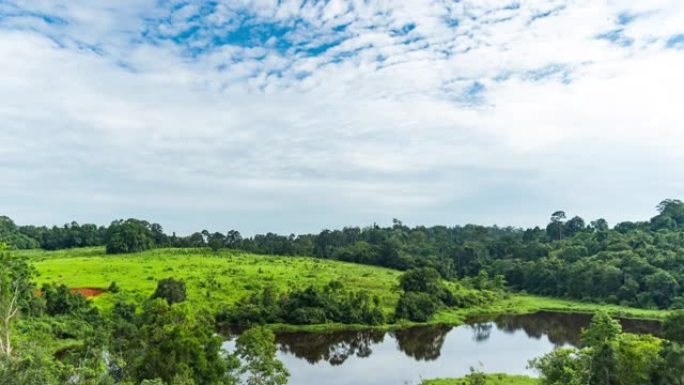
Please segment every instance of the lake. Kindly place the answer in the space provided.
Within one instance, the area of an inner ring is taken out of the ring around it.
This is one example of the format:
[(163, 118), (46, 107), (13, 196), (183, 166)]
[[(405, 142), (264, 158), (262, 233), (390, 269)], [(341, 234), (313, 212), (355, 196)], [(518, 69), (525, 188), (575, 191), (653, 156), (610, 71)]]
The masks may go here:
[[(528, 315), (503, 316), (492, 320), (471, 320), (468, 324), (456, 327), (442, 326), (419, 327), (394, 331), (343, 331), (320, 333), (279, 333), (277, 337), (279, 359), (283, 361), (291, 375), (289, 384), (296, 385), (386, 385), (417, 384), (423, 379), (442, 377), (459, 377), (468, 373), (470, 366), (491, 373), (523, 374), (536, 376), (535, 372), (527, 368), (528, 361), (545, 354), (558, 347), (579, 344), (581, 329), (587, 327), (590, 321), (590, 315), (562, 313), (541, 312)], [(659, 334), (660, 323), (653, 321), (621, 320), (625, 332)], [(226, 342), (226, 348), (232, 348), (232, 342)]]

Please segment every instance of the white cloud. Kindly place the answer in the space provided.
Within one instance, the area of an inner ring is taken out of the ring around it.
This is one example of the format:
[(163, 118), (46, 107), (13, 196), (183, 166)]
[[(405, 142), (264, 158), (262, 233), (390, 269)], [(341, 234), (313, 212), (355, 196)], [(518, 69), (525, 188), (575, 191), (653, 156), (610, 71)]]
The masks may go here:
[[(682, 172), (672, 165), (683, 160), (679, 145), (684, 138), (679, 102), (684, 95), (684, 51), (665, 47), (669, 37), (683, 32), (684, 8), (679, 1), (634, 1), (594, 2), (586, 0), (526, 1), (515, 7), (500, 1), (463, 1), (459, 3), (426, 0), (378, 2), (282, 2), (225, 2), (197, 22), (198, 4), (180, 5), (173, 14), (150, 1), (106, 2), (18, 2), (0, 7), (0, 170), (2, 209), (21, 223), (58, 223), (70, 220), (106, 222), (116, 217), (135, 215), (159, 221), (183, 233), (202, 226), (214, 228), (237, 227), (249, 231), (315, 231), (326, 225), (363, 224), (399, 217), (410, 223), (458, 223), (469, 222), (530, 225), (543, 221), (549, 211), (560, 207), (592, 218), (631, 219), (647, 217), (659, 199), (683, 195)], [(235, 31), (247, 9), (253, 23), (289, 25), (285, 36), (292, 46), (279, 46), (277, 40), (249, 46), (209, 44), (214, 35), (221, 37)], [(163, 37), (181, 34), (195, 24), (205, 30), (179, 43)], [(596, 36), (617, 30), (634, 43), (621, 45)], [(296, 49), (339, 41), (338, 45), (316, 55)], [(620, 14), (635, 16), (620, 26)], [(479, 84), (476, 97), (466, 94)]]

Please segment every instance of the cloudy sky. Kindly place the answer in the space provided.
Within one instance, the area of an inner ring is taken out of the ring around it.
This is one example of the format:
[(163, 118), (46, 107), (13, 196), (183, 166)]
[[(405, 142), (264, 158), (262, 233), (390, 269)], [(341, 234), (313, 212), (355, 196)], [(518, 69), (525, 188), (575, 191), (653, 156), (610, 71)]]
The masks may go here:
[(493, 224), (525, 226), (545, 223), (556, 208), (591, 219), (605, 216), (610, 222), (651, 217), (662, 198), (684, 198), (684, 0), (480, 0), (292, 1), (0, 0), (0, 211), (21, 224), (59, 224), (73, 220), (105, 224), (116, 218), (139, 217), (162, 223), (167, 231), (226, 230), (234, 227), (244, 232), (305, 232), (348, 225), (388, 224), (395, 216), (408, 224)]

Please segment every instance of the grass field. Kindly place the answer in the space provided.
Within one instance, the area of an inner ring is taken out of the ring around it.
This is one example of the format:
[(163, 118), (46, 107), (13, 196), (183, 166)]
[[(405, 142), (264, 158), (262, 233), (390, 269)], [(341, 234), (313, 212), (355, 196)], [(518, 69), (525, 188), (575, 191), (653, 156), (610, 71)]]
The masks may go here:
[[(486, 376), (486, 385), (535, 385), (539, 384), (539, 380), (530, 377), (500, 374), (490, 374)], [(467, 385), (468, 381), (464, 378), (458, 378), (456, 379), (438, 379), (425, 381), (420, 385)]]
[(212, 308), (235, 301), (266, 286), (273, 286), (283, 291), (314, 285), (324, 285), (335, 279), (342, 281), (348, 288), (368, 290), (380, 298), (382, 306), (388, 313), (392, 312), (399, 295), (397, 288), (399, 272), (383, 268), (309, 258), (264, 256), (228, 251), (216, 253), (203, 249), (160, 249), (125, 255), (106, 255), (102, 248), (88, 248), (53, 252), (37, 251), (18, 252), (29, 258), (39, 273), (37, 283), (62, 283), (72, 288), (106, 288), (115, 281), (121, 290), (117, 295), (106, 293), (92, 299), (97, 305), (106, 308), (118, 297), (148, 298), (153, 292), (159, 279), (171, 277), (184, 280), (187, 286), (189, 302), (194, 306)]
[(494, 316), (502, 314), (527, 314), (542, 311), (548, 311), (578, 313), (594, 313), (600, 310), (608, 312), (612, 317), (654, 320), (663, 320), (670, 312), (666, 310), (632, 308), (622, 306), (591, 303), (563, 299), (517, 294), (512, 294), (486, 307), (465, 309), (452, 309), (438, 313), (433, 319), (433, 323), (456, 324), (464, 323), (467, 318), (475, 316)]
[[(86, 248), (50, 252), (39, 250), (18, 251), (18, 254), (28, 257), (39, 272), (38, 284), (49, 282), (63, 283), (72, 288), (106, 288), (114, 281), (122, 291), (115, 295), (106, 293), (93, 299), (96, 305), (106, 309), (119, 297), (140, 300), (151, 296), (159, 279), (171, 277), (184, 280), (187, 284), (189, 301), (193, 306), (214, 309), (223, 304), (233, 303), (244, 296), (269, 285), (285, 291), (310, 285), (324, 285), (333, 280), (340, 280), (349, 288), (367, 290), (379, 297), (384, 310), (388, 315), (392, 313), (399, 295), (397, 285), (400, 272), (378, 267), (302, 257), (283, 257), (256, 255), (227, 250), (215, 253), (207, 249), (160, 249), (125, 255), (106, 255), (103, 248)], [(667, 311), (629, 308), (610, 305), (602, 305), (566, 300), (515, 294), (488, 306), (479, 308), (445, 310), (437, 314), (431, 323), (461, 324), (470, 316), (525, 313), (530, 313), (542, 310), (592, 313), (602, 308), (615, 316), (629, 318), (660, 319), (668, 315)]]

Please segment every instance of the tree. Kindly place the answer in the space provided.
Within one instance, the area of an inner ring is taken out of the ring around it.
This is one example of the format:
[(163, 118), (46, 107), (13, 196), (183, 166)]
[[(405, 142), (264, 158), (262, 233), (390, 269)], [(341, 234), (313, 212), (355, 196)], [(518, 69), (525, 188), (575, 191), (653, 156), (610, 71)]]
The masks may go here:
[(681, 200), (675, 199), (666, 199), (658, 204), (657, 209), (660, 214), (666, 216), (670, 217), (674, 220), (680, 225), (684, 220), (684, 204)]
[(550, 222), (547, 227), (547, 234), (552, 238), (557, 237), (558, 241), (562, 240), (563, 230), (564, 225), (563, 221), (566, 217), (565, 211), (560, 210), (553, 213), (550, 218)]
[(684, 344), (684, 310), (678, 310), (671, 313), (664, 321), (662, 327), (663, 337), (672, 342), (680, 344)]
[(620, 385), (634, 385), (651, 384), (655, 373), (661, 367), (662, 357), (661, 359), (662, 340), (650, 335), (644, 335), (624, 334), (619, 337), (616, 351), (617, 363), (617, 375)]
[(621, 325), (610, 317), (606, 312), (600, 311), (594, 315), (589, 328), (582, 333), (582, 342), (588, 349), (589, 368), (588, 372), (589, 376), (589, 383), (599, 385), (608, 385), (615, 383), (615, 379), (618, 374), (618, 363), (616, 351), (616, 342), (622, 331)]
[(227, 232), (227, 233), (225, 241), (225, 246), (228, 248), (233, 249), (238, 248), (241, 241), (242, 241), (242, 237), (239, 231), (235, 230), (231, 230)]
[(34, 272), (24, 259), (12, 256), (7, 250), (7, 244), (0, 244), (0, 356), (9, 356), (13, 353), (12, 336), (13, 324), (18, 317), (21, 310), (28, 309), (33, 296), (33, 286), (30, 282)]
[(400, 287), (407, 292), (422, 292), (430, 294), (437, 294), (441, 288), (440, 275), (434, 268), (419, 268), (410, 270), (403, 274), (400, 278)]
[(603, 218), (599, 218), (598, 220), (592, 221), (590, 225), (592, 229), (593, 229), (598, 232), (605, 232), (609, 230), (609, 226), (607, 221)]
[(644, 277), (644, 282), (649, 294), (657, 306), (661, 308), (667, 308), (671, 303), (673, 297), (675, 296), (679, 289), (679, 284), (675, 278), (669, 273), (663, 270), (660, 270), (655, 273)]
[(404, 292), (399, 299), (395, 309), (395, 317), (399, 319), (406, 319), (417, 322), (427, 322), (433, 314), (439, 309), (439, 303), (428, 294), (420, 292)]
[[(116, 337), (130, 339), (125, 343), (118, 346), (127, 348), (122, 351), (124, 361), (130, 366), (126, 372), (126, 379), (137, 381), (159, 378), (168, 384), (202, 384), (215, 385), (234, 384), (235, 380), (232, 374), (233, 364), (221, 351), (222, 339), (214, 333), (214, 323), (211, 316), (203, 312), (193, 312), (184, 304), (170, 305), (162, 299), (154, 299), (146, 302), (140, 315), (132, 316), (138, 328), (132, 328)], [(130, 311), (124, 307), (117, 310), (123, 318), (131, 317)]]
[(530, 367), (536, 369), (541, 373), (541, 385), (583, 385), (587, 383), (586, 376), (587, 378), (586, 361), (577, 349), (565, 348), (554, 350), (554, 351), (542, 357), (530, 361)]
[(246, 379), (246, 385), (286, 385), (289, 374), (283, 363), (276, 358), (276, 353), (275, 336), (272, 331), (264, 327), (256, 327), (248, 330), (238, 337), (236, 344), (236, 354), (243, 362), (240, 372)]
[(576, 216), (568, 220), (565, 224), (565, 232), (567, 236), (572, 236), (576, 234), (585, 230), (586, 229), (585, 222), (581, 217)]
[(217, 252), (226, 245), (226, 238), (223, 234), (216, 232), (212, 234), (208, 234), (208, 242), (207, 242), (212, 251)]
[(161, 226), (150, 224), (149, 222), (136, 219), (128, 219), (124, 221), (120, 220), (112, 222), (107, 231), (106, 236), (106, 253), (111, 254), (130, 253), (143, 251), (156, 246), (155, 237), (159, 237), (159, 232), (161, 232)]
[(185, 283), (181, 280), (177, 280), (173, 278), (167, 278), (159, 281), (156, 289), (152, 296), (152, 299), (161, 298), (166, 300), (169, 305), (171, 304), (178, 303), (185, 301), (187, 295)]
[(684, 385), (684, 346), (678, 343), (667, 342), (664, 347), (661, 354), (662, 358), (661, 365), (659, 369), (659, 380), (657, 383), (661, 385)]

